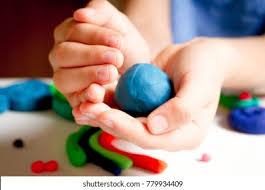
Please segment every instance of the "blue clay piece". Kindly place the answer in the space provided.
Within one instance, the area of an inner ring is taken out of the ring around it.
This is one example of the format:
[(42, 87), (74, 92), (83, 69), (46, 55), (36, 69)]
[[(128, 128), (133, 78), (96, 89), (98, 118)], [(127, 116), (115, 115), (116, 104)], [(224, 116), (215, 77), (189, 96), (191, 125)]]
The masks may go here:
[(29, 111), (46, 110), (51, 108), (51, 95), (49, 87), (47, 84), (41, 81), (37, 80), (29, 80), (21, 82), (12, 85), (7, 88), (7, 95), (10, 101), (10, 109), (16, 111)]
[(249, 108), (236, 109), (232, 110), (229, 115), (228, 118), (230, 124), (232, 128), (236, 130), (244, 133), (255, 134), (265, 134), (265, 108), (259, 107), (247, 107)]
[(2, 113), (8, 110), (9, 108), (9, 104), (10, 106), (9, 101), (8, 97), (4, 95), (0, 95), (0, 113)]
[(157, 67), (151, 64), (136, 64), (127, 70), (127, 72), (120, 77), (118, 84), (116, 88), (115, 97), (116, 102), (122, 110), (132, 115), (137, 116), (144, 116), (148, 114), (159, 106), (164, 103), (171, 98), (173, 94), (173, 90), (171, 82), (169, 78), (166, 73), (165, 73)]

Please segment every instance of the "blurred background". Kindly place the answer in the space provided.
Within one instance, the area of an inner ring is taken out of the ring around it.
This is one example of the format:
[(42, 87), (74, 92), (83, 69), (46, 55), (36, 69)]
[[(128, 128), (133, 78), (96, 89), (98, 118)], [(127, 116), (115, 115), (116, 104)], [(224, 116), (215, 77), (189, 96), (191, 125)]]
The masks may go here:
[[(88, 0), (27, 0), (23, 1), (15, 0), (9, 0), (7, 1), (1, 1), (0, 12), (2, 20), (0, 35), (1, 40), (0, 53), (0, 77), (48, 77), (52, 76), (52, 70), (48, 61), (48, 54), (53, 45), (53, 31), (56, 26), (65, 19), (72, 16), (73, 11), (88, 4)], [(119, 1), (117, 0), (112, 1), (112, 3), (119, 7)]]

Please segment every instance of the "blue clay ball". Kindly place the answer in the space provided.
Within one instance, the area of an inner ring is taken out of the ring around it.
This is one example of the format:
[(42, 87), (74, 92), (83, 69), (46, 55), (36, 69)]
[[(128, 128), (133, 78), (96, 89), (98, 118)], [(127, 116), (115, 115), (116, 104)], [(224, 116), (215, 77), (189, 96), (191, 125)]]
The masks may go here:
[(171, 81), (167, 74), (152, 64), (136, 64), (127, 70), (120, 78), (117, 85), (115, 93), (115, 100), (119, 107), (124, 111), (134, 116), (145, 116), (165, 102), (171, 98), (174, 92)]
[(232, 128), (240, 132), (251, 134), (265, 134), (265, 108), (259, 107), (249, 107), (247, 108), (235, 109), (231, 111), (228, 117), (228, 120)]

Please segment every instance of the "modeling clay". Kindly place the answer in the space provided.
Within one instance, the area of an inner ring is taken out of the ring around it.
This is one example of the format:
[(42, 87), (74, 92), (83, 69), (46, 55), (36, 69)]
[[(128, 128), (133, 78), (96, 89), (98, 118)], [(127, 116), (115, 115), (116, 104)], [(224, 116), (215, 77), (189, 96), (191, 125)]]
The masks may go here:
[(48, 162), (44, 164), (44, 171), (53, 172), (58, 170), (58, 165), (57, 161), (53, 160), (49, 161)]
[(99, 139), (99, 137), (102, 131), (98, 131), (89, 138), (89, 144), (92, 149), (97, 152), (102, 156), (110, 160), (111, 160), (115, 163), (122, 169), (127, 169), (131, 167), (133, 163), (132, 164), (132, 160), (127, 157), (116, 153), (108, 150), (101, 146), (98, 141)]
[(46, 110), (51, 108), (51, 94), (49, 88), (49, 86), (45, 83), (41, 81), (37, 80), (26, 80), (28, 81), (19, 82), (8, 87), (7, 94), (8, 97), (10, 102), (10, 108), (11, 110), (20, 111), (29, 111)]
[(31, 166), (31, 171), (34, 173), (40, 173), (44, 172), (44, 162), (39, 160), (34, 162), (33, 162)]
[(13, 143), (14, 147), (19, 148), (23, 148), (24, 146), (24, 144), (22, 140), (20, 139), (16, 139)]
[(153, 158), (149, 156), (138, 154), (130, 153), (119, 149), (113, 146), (112, 143), (115, 139), (113, 136), (103, 131), (99, 137), (99, 143), (105, 148), (114, 152), (124, 155), (128, 157), (133, 161), (133, 165), (150, 171), (156, 173), (160, 173), (164, 171), (167, 166), (168, 165), (164, 162), (155, 158)]
[(84, 134), (83, 135), (80, 140), (79, 143), (79, 144), (83, 149), (86, 153), (88, 162), (91, 162), (97, 165), (103, 169), (110, 172), (115, 175), (120, 175), (121, 171), (122, 171), (121, 168), (117, 167), (119, 166), (111, 160), (108, 159), (104, 157), (97, 152), (92, 149), (89, 145), (88, 141), (91, 135), (98, 131), (98, 128), (92, 128)]
[(2, 113), (8, 110), (10, 106), (9, 100), (7, 96), (5, 95), (0, 95), (0, 113)]
[(122, 75), (119, 80), (118, 84), (116, 88), (115, 97), (116, 102), (122, 110), (134, 116), (144, 116), (148, 114), (153, 110), (159, 106), (164, 103), (172, 97), (174, 91), (170, 80), (166, 73), (165, 73), (157, 67), (152, 64), (136, 64), (127, 70), (127, 72)]
[(87, 156), (85, 152), (81, 146), (80, 147), (79, 142), (81, 138), (90, 128), (91, 127), (85, 126), (81, 128), (76, 132), (69, 135), (66, 141), (66, 151), (68, 158), (68, 159), (73, 166), (78, 167), (85, 165), (87, 162)]
[(246, 133), (255, 134), (265, 134), (265, 108), (259, 107), (248, 107), (250, 108), (239, 109), (235, 109), (231, 111), (228, 117), (229, 122), (232, 128), (238, 131)]

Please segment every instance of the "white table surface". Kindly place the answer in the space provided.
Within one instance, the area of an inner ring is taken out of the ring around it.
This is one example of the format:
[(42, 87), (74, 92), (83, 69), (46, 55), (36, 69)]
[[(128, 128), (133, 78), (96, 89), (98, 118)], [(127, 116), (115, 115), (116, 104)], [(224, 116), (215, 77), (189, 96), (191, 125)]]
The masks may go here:
[[(78, 175), (85, 176), (94, 175), (98, 176), (103, 175), (112, 175), (93, 164), (88, 164), (84, 167), (80, 168), (76, 168), (70, 165), (67, 159), (64, 147), (67, 136), (72, 132), (78, 129), (77, 125), (61, 118), (51, 111), (46, 111), (27, 113), (9, 111), (0, 115), (0, 175), (33, 175), (30, 170), (31, 163), (36, 160), (42, 160), (46, 161), (54, 159), (58, 161), (60, 167), (58, 171), (53, 173), (45, 173), (41, 175)], [(217, 115), (210, 128), (209, 133), (205, 140), (200, 147), (195, 150), (189, 151), (172, 152), (158, 151), (147, 151), (134, 146), (127, 142), (119, 141), (115, 142), (115, 145), (129, 150), (135, 152), (142, 152), (164, 160), (168, 163), (168, 168), (160, 175), (177, 176), (186, 176), (184, 175), (197, 176), (242, 175), (265, 175), (265, 135), (252, 135), (244, 134), (233, 131), (227, 126), (226, 119), (227, 113), (223, 110), (219, 110)], [(138, 168), (132, 168), (122, 172), (122, 175), (131, 176), (154, 175)], [(13, 147), (12, 142), (18, 138), (24, 139), (25, 147), (21, 149), (17, 149)], [(212, 159), (209, 163), (204, 163), (197, 161), (204, 152), (211, 154)], [(0, 79), (0, 86), (5, 85), (13, 81), (13, 79)]]

